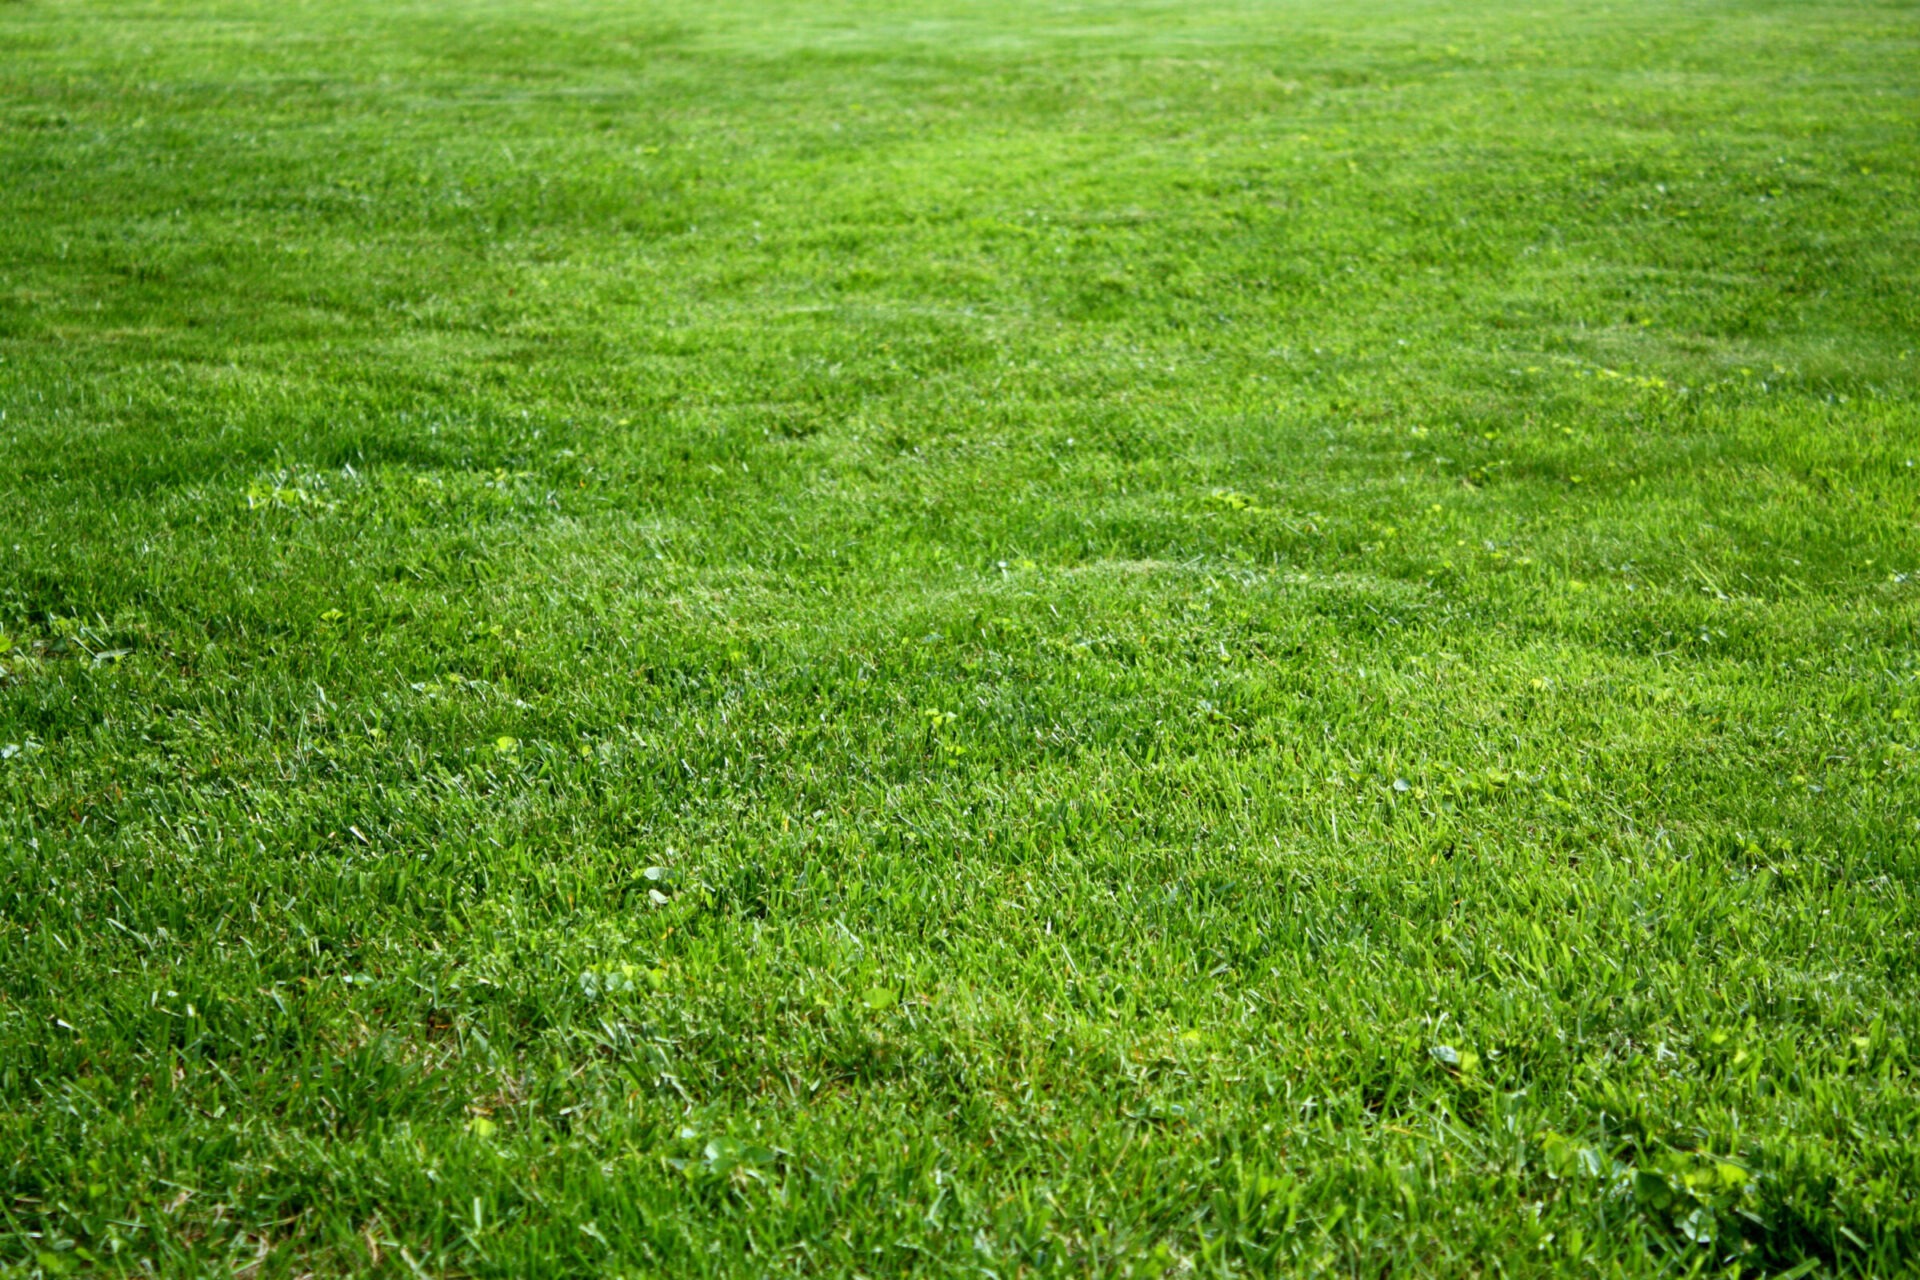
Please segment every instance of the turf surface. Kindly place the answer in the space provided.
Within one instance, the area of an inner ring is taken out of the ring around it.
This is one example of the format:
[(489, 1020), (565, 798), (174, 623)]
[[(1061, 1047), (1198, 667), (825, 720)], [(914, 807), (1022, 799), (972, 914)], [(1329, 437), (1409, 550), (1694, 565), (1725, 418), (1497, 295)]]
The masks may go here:
[(1905, 3), (1130, 2), (302, 3), (5, 0), (0, 41), (0, 1268), (421, 1275), (1894, 1274), (1920, 1255), (1920, 785), (1920, 471), (1920, 11)]

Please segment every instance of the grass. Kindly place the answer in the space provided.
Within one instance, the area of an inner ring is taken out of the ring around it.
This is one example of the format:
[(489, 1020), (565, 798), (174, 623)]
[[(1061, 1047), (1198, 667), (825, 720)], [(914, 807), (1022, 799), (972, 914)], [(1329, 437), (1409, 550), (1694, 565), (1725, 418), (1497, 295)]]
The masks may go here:
[(451, 3), (7, 0), (0, 25), (0, 1268), (29, 1273), (544, 1275), (1900, 1274), (1920, 1266), (1920, 681), (1920, 11), (1901, 3), (1644, 0), (1609, 5), (951, 0)]

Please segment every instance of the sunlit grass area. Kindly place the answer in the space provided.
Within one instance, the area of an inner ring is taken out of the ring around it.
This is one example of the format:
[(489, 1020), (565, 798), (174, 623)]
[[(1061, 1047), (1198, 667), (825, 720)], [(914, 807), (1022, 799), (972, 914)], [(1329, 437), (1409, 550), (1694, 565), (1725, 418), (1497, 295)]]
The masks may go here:
[(2, 2), (0, 36), (0, 1269), (218, 1275), (1896, 1275), (1920, 1258), (1920, 780), (1920, 11), (1900, 3), (960, 3)]

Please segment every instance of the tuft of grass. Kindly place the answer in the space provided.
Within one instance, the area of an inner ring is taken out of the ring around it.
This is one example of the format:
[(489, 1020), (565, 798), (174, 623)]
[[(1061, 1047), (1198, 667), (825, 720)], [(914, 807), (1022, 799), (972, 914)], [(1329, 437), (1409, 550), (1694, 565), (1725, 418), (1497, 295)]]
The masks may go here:
[(0, 8), (0, 1270), (35, 1273), (500, 1275), (1900, 1274), (1919, 1258), (1920, 690), (1920, 369), (1920, 11), (1894, 4), (1712, 0), (1548, 9), (1510, 3), (815, 3), (16, 3)]

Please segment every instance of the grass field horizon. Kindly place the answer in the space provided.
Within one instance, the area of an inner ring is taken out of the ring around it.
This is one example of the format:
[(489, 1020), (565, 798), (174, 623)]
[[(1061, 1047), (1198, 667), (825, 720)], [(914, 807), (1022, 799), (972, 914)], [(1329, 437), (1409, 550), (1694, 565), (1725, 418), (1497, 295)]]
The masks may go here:
[(0, 34), (0, 1272), (303, 1275), (1895, 1275), (1919, 1268), (1920, 684), (1920, 10), (1903, 3), (1197, 3), (331, 2), (5, 0)]

